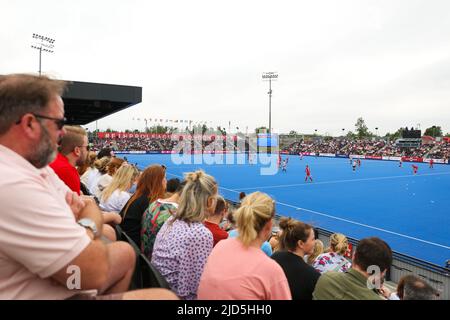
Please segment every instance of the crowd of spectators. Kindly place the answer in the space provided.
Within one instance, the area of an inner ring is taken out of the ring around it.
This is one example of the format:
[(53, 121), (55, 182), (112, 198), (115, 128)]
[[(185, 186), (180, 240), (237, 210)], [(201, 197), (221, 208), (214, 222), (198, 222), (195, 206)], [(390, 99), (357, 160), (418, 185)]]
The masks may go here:
[(448, 159), (450, 155), (450, 143), (445, 141), (422, 144), (418, 147), (401, 147), (396, 145), (395, 141), (375, 140), (368, 140), (360, 139), (356, 140), (340, 139), (337, 138), (332, 140), (316, 141), (301, 141), (292, 143), (282, 148), (282, 151), (288, 152), (292, 154), (307, 153), (327, 153), (347, 155), (385, 156), (402, 157), (400, 156)]
[[(301, 140), (281, 147), (281, 151), (292, 154), (307, 153), (322, 153), (346, 155), (389, 156), (398, 157), (403, 156), (448, 159), (450, 155), (450, 143), (445, 141), (439, 142), (434, 141), (426, 144), (422, 144), (418, 147), (403, 147), (397, 146), (395, 141), (388, 141), (381, 139), (357, 139), (353, 140), (345, 138), (334, 138), (330, 139)], [(199, 141), (193, 140), (188, 142), (176, 141), (166, 138), (126, 138), (108, 139), (91, 138), (92, 150), (100, 150), (107, 147), (111, 148), (116, 151), (153, 151), (157, 152), (174, 150), (177, 145), (177, 150), (181, 150), (186, 144), (190, 142), (190, 150), (206, 151), (211, 150), (238, 151), (239, 147), (231, 141), (221, 140), (209, 140)]]
[[(347, 259), (348, 241), (343, 234), (333, 234), (330, 239), (330, 247), (321, 254), (316, 251), (316, 233), (313, 226), (291, 218), (282, 218), (273, 243), (268, 241), (273, 234), (275, 222), (275, 201), (268, 195), (258, 191), (241, 197), (236, 209), (232, 211), (218, 193), (219, 186), (214, 177), (200, 170), (186, 173), (182, 181), (166, 182), (166, 167), (156, 163), (139, 172), (136, 167), (113, 155), (110, 142), (94, 156), (90, 154), (85, 131), (64, 126), (64, 106), (61, 97), (65, 83), (47, 78), (28, 75), (0, 76), (0, 199), (3, 208), (0, 217), (0, 299), (204, 299), (317, 300), (366, 299), (375, 300), (398, 299), (436, 299), (437, 291), (418, 277), (401, 278), (401, 290), (394, 294), (382, 284), (392, 262), (392, 252), (388, 244), (379, 238), (365, 238), (360, 241), (351, 259)], [(135, 247), (147, 256), (151, 264), (168, 285), (169, 289), (149, 288), (131, 291), (136, 267)], [(83, 276), (77, 285), (69, 286), (71, 274), (68, 268), (75, 265)], [(128, 244), (116, 238), (118, 229), (133, 236)], [(324, 150), (340, 148), (344, 143), (327, 142)], [(378, 266), (381, 273), (371, 278), (368, 267)], [(57, 146), (67, 132), (73, 132), (75, 137), (67, 138), (57, 151)], [(146, 147), (134, 139), (128, 147)]]

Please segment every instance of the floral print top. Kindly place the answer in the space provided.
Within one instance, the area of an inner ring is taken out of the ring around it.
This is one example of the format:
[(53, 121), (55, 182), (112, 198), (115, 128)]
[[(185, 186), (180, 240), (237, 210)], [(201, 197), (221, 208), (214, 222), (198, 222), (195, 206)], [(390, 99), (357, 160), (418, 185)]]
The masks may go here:
[(213, 237), (211, 232), (200, 222), (187, 222), (170, 217), (161, 228), (157, 235), (153, 250), (151, 262), (159, 271), (169, 284), (172, 290), (182, 299), (189, 300), (193, 300), (197, 298), (197, 292), (201, 276), (208, 257), (212, 250), (213, 246)]
[(314, 268), (321, 273), (324, 273), (330, 271), (345, 272), (351, 268), (351, 262), (345, 257), (334, 252), (328, 252), (330, 253), (325, 253), (318, 256), (314, 262), (313, 265)]
[(141, 251), (150, 261), (152, 253), (157, 234), (167, 219), (175, 214), (178, 207), (177, 203), (169, 202), (165, 202), (164, 200), (158, 199), (150, 204), (144, 213), (142, 217), (141, 238)]

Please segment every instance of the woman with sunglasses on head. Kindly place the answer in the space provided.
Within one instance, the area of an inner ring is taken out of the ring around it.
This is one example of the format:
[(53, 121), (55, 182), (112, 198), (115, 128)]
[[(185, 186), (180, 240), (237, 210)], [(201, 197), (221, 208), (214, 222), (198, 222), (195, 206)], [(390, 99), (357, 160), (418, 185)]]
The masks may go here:
[(212, 215), (215, 209), (218, 189), (217, 184), (214, 178), (201, 171), (187, 173), (185, 177), (186, 183), (182, 191), (176, 213), (166, 221), (157, 234), (153, 249), (151, 261), (167, 281), (172, 289), (181, 299), (192, 300), (197, 298), (197, 289), (204, 266), (213, 246), (213, 236), (203, 223), (206, 217)]
[(275, 205), (272, 199), (266, 194), (259, 192), (255, 192), (244, 198), (239, 209), (234, 214), (239, 232), (238, 237), (220, 241), (214, 248), (209, 257), (200, 281), (198, 292), (198, 299), (213, 300), (291, 300), (291, 295), (288, 282), (282, 268), (275, 261), (271, 259), (260, 249), (262, 244), (267, 240), (272, 230), (272, 220), (275, 214)]

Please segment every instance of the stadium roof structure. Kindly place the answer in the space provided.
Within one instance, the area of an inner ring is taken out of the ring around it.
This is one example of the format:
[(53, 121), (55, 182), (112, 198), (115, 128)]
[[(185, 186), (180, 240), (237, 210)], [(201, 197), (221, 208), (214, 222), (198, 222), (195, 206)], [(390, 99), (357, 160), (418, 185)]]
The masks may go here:
[(86, 82), (70, 81), (65, 92), (62, 97), (65, 105), (65, 115), (67, 119), (67, 123), (73, 125), (84, 125), (132, 106), (142, 101), (142, 87), (119, 85)]

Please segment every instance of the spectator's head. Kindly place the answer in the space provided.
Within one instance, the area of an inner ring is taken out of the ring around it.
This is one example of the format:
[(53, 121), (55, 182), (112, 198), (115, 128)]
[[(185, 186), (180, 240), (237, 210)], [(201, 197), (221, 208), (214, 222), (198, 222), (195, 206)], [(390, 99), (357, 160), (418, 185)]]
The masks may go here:
[(308, 255), (307, 262), (308, 264), (312, 265), (317, 257), (324, 252), (324, 245), (322, 241), (316, 238), (314, 246), (313, 251), (312, 253)]
[(275, 206), (274, 202), (267, 194), (259, 192), (255, 192), (246, 196), (243, 200), (240, 207), (234, 214), (234, 216), (239, 233), (238, 238), (245, 246), (249, 246), (255, 239), (261, 239), (264, 241), (268, 239), (271, 233), (272, 227), (272, 219), (275, 215)]
[(87, 170), (89, 168), (94, 168), (94, 164), (97, 158), (96, 156), (96, 152), (92, 151), (89, 151), (88, 155), (85, 162), (81, 165), (78, 166), (77, 169), (80, 176), (84, 174)]
[(203, 222), (207, 216), (212, 215), (215, 209), (218, 187), (214, 178), (200, 169), (199, 171), (191, 172), (185, 174), (185, 179), (186, 183), (180, 195), (179, 206), (175, 218), (187, 222)]
[(125, 164), (118, 169), (111, 182), (103, 191), (101, 194), (101, 200), (106, 201), (112, 194), (115, 190), (124, 191), (128, 191), (131, 187), (139, 172), (135, 166), (127, 164)]
[(246, 194), (245, 192), (240, 192), (239, 195), (239, 200), (240, 202), (245, 198)]
[(61, 96), (65, 88), (65, 82), (51, 79), (45, 76), (38, 76), (22, 74), (0, 76), (0, 143), (15, 151), (37, 168), (43, 168), (55, 159), (57, 149), (57, 145), (64, 132), (63, 126), (65, 122), (64, 113), (64, 105)]
[(336, 253), (340, 255), (344, 255), (347, 251), (349, 247), (347, 238), (345, 235), (338, 233), (333, 233), (330, 237), (330, 246), (328, 251)]
[(219, 196), (217, 198), (216, 206), (214, 211), (214, 215), (218, 215), (223, 217), (226, 213), (228, 209), (228, 207), (227, 203), (223, 197)]
[(418, 276), (411, 274), (409, 274), (404, 276), (400, 279), (397, 287), (397, 291), (398, 295), (401, 300), (434, 300), (438, 298), (439, 294), (433, 287), (424, 280)]
[(94, 167), (103, 175), (107, 173), (107, 166), (110, 160), (110, 158), (108, 157), (101, 157), (103, 158), (98, 158), (94, 163)]
[(309, 225), (289, 217), (285, 217), (280, 219), (279, 225), (281, 229), (280, 242), (280, 248), (293, 252), (299, 252), (302, 256), (306, 254), (310, 254), (313, 252), (315, 240), (314, 232), (313, 227)]
[(171, 194), (175, 193), (177, 189), (180, 184), (180, 179), (176, 178), (173, 178), (167, 181), (166, 192), (170, 193)]
[(120, 158), (114, 157), (112, 159), (111, 157), (107, 165), (107, 172), (110, 176), (114, 176), (114, 175), (124, 162), (124, 160)]
[(65, 133), (60, 142), (58, 149), (60, 153), (68, 158), (70, 162), (72, 162), (77, 166), (83, 165), (87, 158), (89, 151), (89, 146), (88, 141), (87, 134), (85, 129), (79, 126), (64, 126)]
[(365, 273), (368, 273), (370, 267), (374, 266), (378, 266), (381, 272), (383, 273), (391, 267), (392, 261), (392, 251), (388, 244), (384, 241), (376, 237), (372, 237), (368, 238), (365, 238), (360, 241), (357, 247), (353, 257), (353, 268), (356, 268)]
[(162, 166), (158, 165), (151, 165), (144, 170), (140, 176), (137, 185), (136, 191), (132, 198), (136, 199), (143, 195), (147, 195), (150, 204), (151, 203), (158, 199), (163, 197), (165, 193), (166, 187), (166, 179), (165, 170)]
[(102, 149), (98, 152), (97, 158), (100, 159), (104, 157), (112, 157), (113, 153), (111, 148), (107, 147)]

